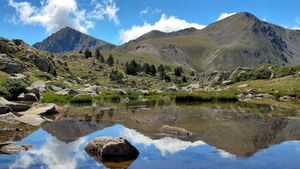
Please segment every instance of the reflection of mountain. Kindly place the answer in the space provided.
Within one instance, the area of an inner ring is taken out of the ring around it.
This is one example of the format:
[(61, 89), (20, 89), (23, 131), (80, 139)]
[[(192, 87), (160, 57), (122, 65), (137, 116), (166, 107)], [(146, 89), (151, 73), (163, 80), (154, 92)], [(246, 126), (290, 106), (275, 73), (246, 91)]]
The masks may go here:
[(43, 129), (47, 131), (50, 134), (54, 136), (60, 140), (66, 142), (66, 143), (75, 141), (76, 140), (81, 137), (88, 135), (97, 131), (107, 126), (107, 125), (100, 124), (102, 125), (95, 123), (97, 122), (90, 121), (92, 122), (77, 120), (63, 120), (59, 121), (56, 121), (52, 123), (48, 123), (47, 125), (43, 126)]
[(20, 141), (38, 129), (38, 127), (36, 127), (24, 124), (14, 124), (4, 123), (0, 122), (0, 142), (15, 142)]
[[(160, 127), (165, 124), (180, 127), (191, 131), (195, 134), (185, 141), (195, 142), (201, 140), (210, 145), (235, 155), (247, 157), (252, 155), (261, 149), (264, 149), (274, 144), (276, 144), (290, 140), (300, 140), (300, 121), (296, 119), (276, 118), (265, 118), (266, 113), (282, 114), (292, 110), (279, 109), (268, 106), (238, 105), (240, 104), (225, 104), (220, 105), (208, 104), (209, 105), (195, 106), (180, 106), (172, 105), (153, 109), (149, 111), (137, 111), (133, 112), (129, 111), (114, 112), (113, 115), (101, 112), (101, 117), (98, 113), (93, 113), (93, 117), (91, 119), (96, 120), (99, 124), (106, 123), (122, 124), (127, 127), (135, 130), (153, 139), (161, 139), (163, 136), (158, 135)], [(96, 112), (94, 108), (89, 111), (86, 107), (85, 111), (77, 110), (72, 110), (73, 114), (73, 118), (79, 118), (85, 116), (84, 113), (79, 116), (74, 116), (74, 111), (87, 112)]]

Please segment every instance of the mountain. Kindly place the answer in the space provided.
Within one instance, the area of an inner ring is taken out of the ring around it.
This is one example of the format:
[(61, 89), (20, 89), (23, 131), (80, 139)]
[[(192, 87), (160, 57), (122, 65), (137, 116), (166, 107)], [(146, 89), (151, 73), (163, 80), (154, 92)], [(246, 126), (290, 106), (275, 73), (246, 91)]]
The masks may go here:
[(138, 56), (145, 55), (153, 60), (176, 65), (182, 65), (196, 71), (213, 70), (232, 70), (238, 67), (257, 67), (264, 64), (273, 64), (278, 66), (300, 64), (300, 31), (287, 29), (279, 26), (262, 21), (250, 13), (244, 12), (234, 15), (212, 24), (203, 29), (199, 30), (192, 28), (170, 33), (166, 33), (158, 31), (152, 31), (134, 40), (120, 46), (114, 49), (116, 51), (129, 54), (134, 57)]
[(68, 27), (66, 27), (55, 33), (50, 36), (43, 41), (35, 44), (33, 46), (37, 49), (52, 52), (60, 52), (77, 51), (86, 50), (84, 49), (97, 50), (95, 49), (99, 48), (102, 50), (110, 50), (115, 47), (114, 45), (104, 41), (95, 38)]

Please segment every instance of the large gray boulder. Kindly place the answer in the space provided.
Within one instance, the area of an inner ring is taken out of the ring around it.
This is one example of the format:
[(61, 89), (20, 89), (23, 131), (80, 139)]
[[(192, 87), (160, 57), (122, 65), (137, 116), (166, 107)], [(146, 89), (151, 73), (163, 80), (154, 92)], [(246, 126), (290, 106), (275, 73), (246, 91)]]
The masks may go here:
[(19, 100), (17, 101), (22, 101), (35, 102), (39, 101), (38, 97), (33, 93), (25, 93), (27, 94), (21, 93), (23, 94), (19, 95), (17, 99)]
[(25, 69), (25, 65), (21, 63), (6, 57), (1, 57), (0, 55), (0, 70), (5, 72), (9, 74), (11, 74), (22, 73)]
[(98, 161), (105, 162), (119, 162), (133, 160), (137, 158), (139, 154), (138, 150), (133, 146), (126, 140), (122, 138), (110, 137), (98, 137), (92, 141), (85, 147), (85, 151), (92, 157), (96, 160)]
[[(39, 93), (42, 93), (47, 91), (46, 89), (46, 85), (45, 81), (39, 80), (41, 81), (37, 81), (31, 84), (30, 88), (27, 88), (27, 91), (33, 93), (37, 94), (37, 91), (34, 89), (38, 89)], [(33, 90), (30, 90), (31, 89)], [(36, 91), (33, 91), (34, 90)]]
[(53, 63), (49, 58), (45, 57), (32, 56), (32, 59), (33, 61), (36, 65), (41, 71), (49, 73), (53, 75), (56, 75), (56, 70)]

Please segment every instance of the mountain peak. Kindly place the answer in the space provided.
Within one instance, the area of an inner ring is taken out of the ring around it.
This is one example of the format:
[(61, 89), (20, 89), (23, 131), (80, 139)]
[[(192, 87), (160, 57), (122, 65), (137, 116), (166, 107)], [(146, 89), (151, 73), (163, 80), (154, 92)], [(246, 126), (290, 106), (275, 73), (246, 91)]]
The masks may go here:
[(47, 51), (52, 52), (61, 52), (76, 51), (87, 50), (85, 49), (96, 50), (98, 47), (102, 50), (109, 50), (115, 47), (115, 46), (109, 43), (102, 40), (100, 40), (69, 27), (66, 27), (53, 34), (43, 41), (35, 44), (33, 46), (38, 49)]

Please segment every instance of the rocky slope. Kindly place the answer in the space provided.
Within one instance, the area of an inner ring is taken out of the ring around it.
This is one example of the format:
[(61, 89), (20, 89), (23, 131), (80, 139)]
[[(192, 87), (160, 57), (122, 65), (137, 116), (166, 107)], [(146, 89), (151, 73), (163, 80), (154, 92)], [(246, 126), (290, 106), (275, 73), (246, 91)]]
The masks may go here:
[(201, 30), (192, 29), (192, 28), (171, 33), (165, 33), (157, 31), (153, 31), (146, 34), (137, 39), (116, 48), (115, 50), (124, 53), (137, 56), (146, 55), (154, 60), (158, 59), (162, 61), (168, 61), (173, 64), (179, 64), (184, 66), (188, 66), (192, 69), (201, 71), (206, 70), (232, 70), (240, 66), (257, 67), (263, 64), (272, 64), (280, 66), (285, 65), (292, 65), (300, 63), (300, 30), (291, 30), (262, 21), (250, 13), (240, 13), (212, 24)]
[(109, 50), (115, 47), (115, 46), (109, 43), (95, 38), (68, 27), (66, 27), (55, 33), (43, 41), (35, 44), (33, 46), (37, 49), (52, 52), (60, 52), (77, 51), (81, 51), (86, 49), (95, 50), (99, 48), (102, 50)]

